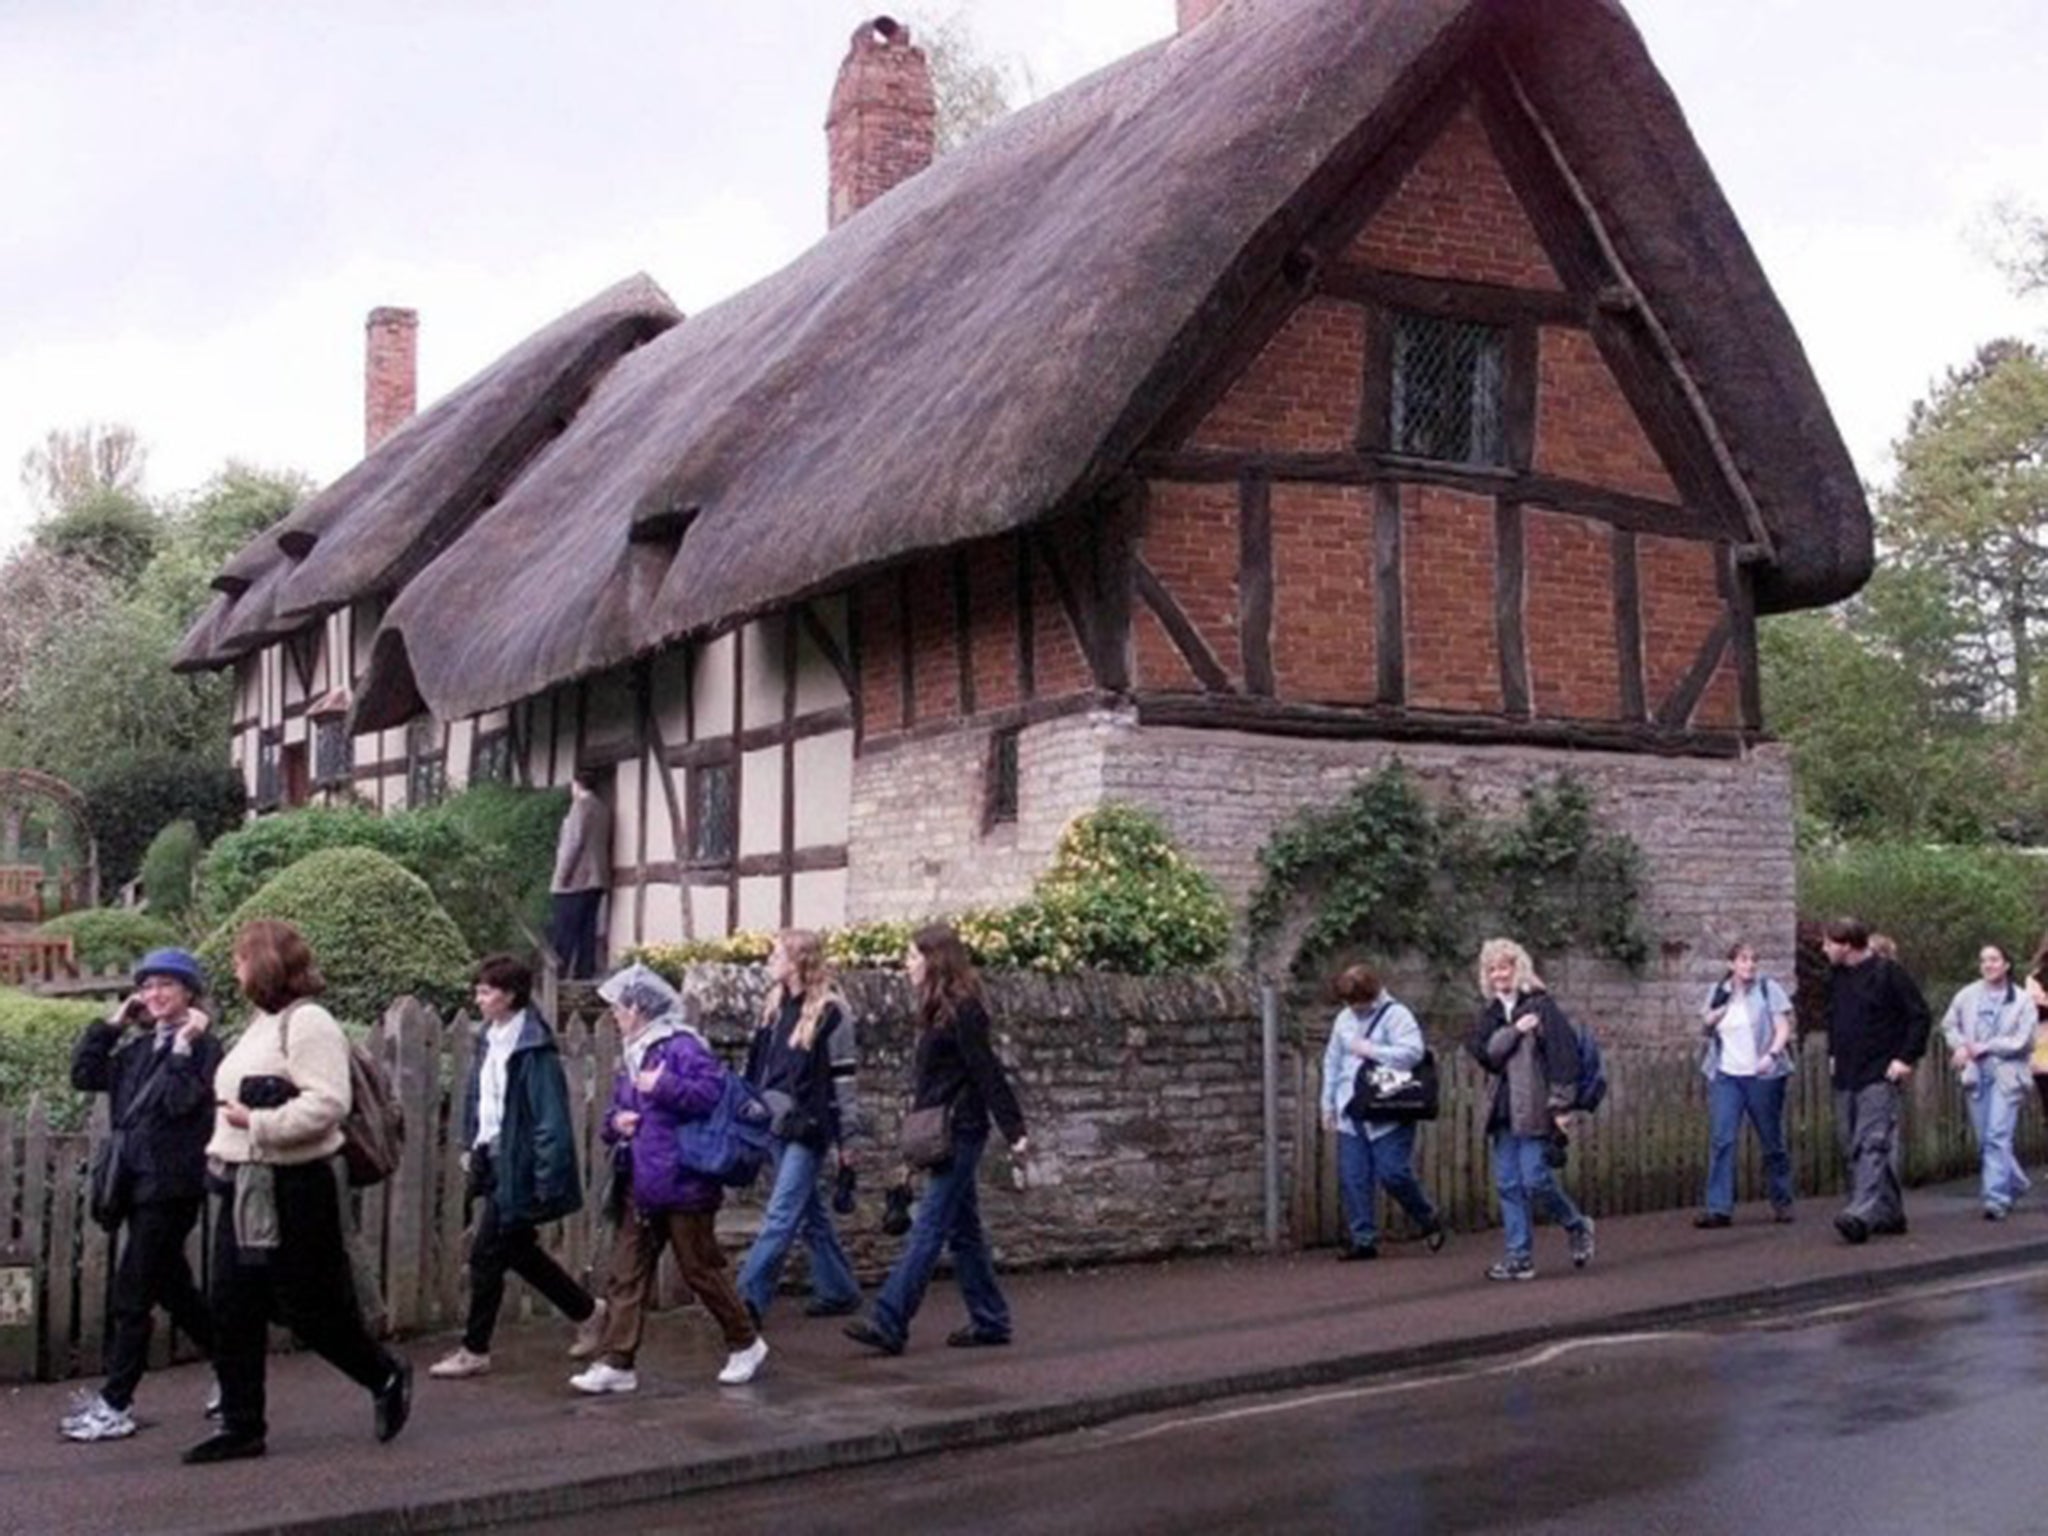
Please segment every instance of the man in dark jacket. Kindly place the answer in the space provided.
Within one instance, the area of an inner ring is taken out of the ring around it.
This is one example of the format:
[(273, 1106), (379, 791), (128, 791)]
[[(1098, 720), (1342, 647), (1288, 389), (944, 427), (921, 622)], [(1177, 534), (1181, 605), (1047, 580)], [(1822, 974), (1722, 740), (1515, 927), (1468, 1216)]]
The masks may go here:
[(130, 1405), (147, 1364), (154, 1307), (161, 1305), (184, 1334), (210, 1353), (213, 1333), (209, 1314), (186, 1261), (185, 1244), (199, 1214), (204, 1192), (205, 1147), (214, 1125), (213, 1077), (223, 1054), (206, 1015), (195, 1006), (206, 985), (195, 957), (179, 949), (160, 949), (145, 956), (134, 972), (135, 990), (108, 1019), (88, 1025), (74, 1048), (70, 1078), (75, 1089), (108, 1094), (116, 1167), (113, 1175), (126, 1235), (115, 1270), (107, 1377), (101, 1390), (82, 1399), (59, 1425), (64, 1437), (83, 1442), (123, 1438), (136, 1431)]
[(1868, 926), (1853, 918), (1838, 918), (1824, 926), (1823, 949), (1833, 967), (1827, 1005), (1829, 1045), (1838, 1134), (1847, 1166), (1850, 1198), (1834, 1224), (1845, 1241), (1859, 1245), (1872, 1235), (1903, 1234), (1907, 1226), (1894, 1154), (1898, 1127), (1900, 1090), (1925, 1052), (1932, 1022), (1930, 1011), (1916, 983), (1897, 962), (1871, 951)]
[(430, 1367), (430, 1376), (464, 1380), (490, 1371), (490, 1348), (508, 1271), (521, 1276), (579, 1328), (569, 1354), (580, 1359), (593, 1352), (603, 1323), (603, 1307), (539, 1245), (538, 1227), (580, 1209), (581, 1195), (566, 1079), (553, 1033), (531, 1004), (532, 971), (514, 958), (498, 954), (479, 964), (474, 997), (483, 1020), (470, 1072), (463, 1119), (472, 1228), (469, 1256), (470, 1302), (462, 1346)]

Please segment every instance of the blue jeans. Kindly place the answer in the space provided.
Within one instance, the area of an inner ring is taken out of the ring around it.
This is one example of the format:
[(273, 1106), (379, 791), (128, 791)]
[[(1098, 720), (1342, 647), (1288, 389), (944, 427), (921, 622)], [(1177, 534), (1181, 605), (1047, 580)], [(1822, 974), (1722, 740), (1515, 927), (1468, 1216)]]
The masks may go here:
[(1362, 1129), (1354, 1133), (1338, 1132), (1339, 1186), (1351, 1242), (1356, 1248), (1373, 1248), (1377, 1244), (1376, 1189), (1382, 1185), (1423, 1232), (1437, 1225), (1437, 1213), (1412, 1171), (1411, 1161), (1418, 1128), (1413, 1124), (1400, 1124), (1376, 1138), (1369, 1138)]
[(758, 1233), (741, 1266), (737, 1290), (758, 1316), (765, 1316), (775, 1293), (789, 1249), (800, 1233), (809, 1253), (812, 1296), (822, 1305), (851, 1307), (859, 1301), (860, 1289), (834, 1228), (818, 1185), (822, 1152), (799, 1142), (784, 1142), (777, 1145), (774, 1181)]
[(1512, 1260), (1528, 1260), (1532, 1257), (1535, 1208), (1540, 1203), (1560, 1226), (1575, 1232), (1586, 1224), (1586, 1218), (1559, 1187), (1544, 1160), (1547, 1138), (1540, 1136), (1519, 1136), (1506, 1131), (1495, 1131), (1490, 1138), (1494, 1179), (1501, 1206), (1507, 1257)]
[(1736, 1148), (1742, 1117), (1748, 1116), (1762, 1148), (1769, 1201), (1775, 1209), (1792, 1206), (1794, 1199), (1790, 1163), (1784, 1133), (1784, 1108), (1789, 1077), (1764, 1078), (1716, 1073), (1710, 1087), (1710, 1161), (1705, 1203), (1709, 1213), (1729, 1215), (1735, 1203)]
[(943, 1250), (949, 1249), (972, 1327), (984, 1336), (1008, 1338), (1012, 1329), (1008, 1306), (997, 1284), (987, 1240), (979, 1213), (975, 1176), (988, 1138), (985, 1132), (956, 1134), (952, 1162), (930, 1174), (903, 1252), (887, 1277), (871, 1312), (874, 1330), (896, 1346), (903, 1344)]
[(1971, 1121), (1981, 1149), (1982, 1200), (1987, 1210), (2005, 1211), (2031, 1186), (2014, 1155), (2012, 1141), (2025, 1088), (2001, 1085), (1995, 1064), (1978, 1062), (1978, 1081), (1965, 1089)]

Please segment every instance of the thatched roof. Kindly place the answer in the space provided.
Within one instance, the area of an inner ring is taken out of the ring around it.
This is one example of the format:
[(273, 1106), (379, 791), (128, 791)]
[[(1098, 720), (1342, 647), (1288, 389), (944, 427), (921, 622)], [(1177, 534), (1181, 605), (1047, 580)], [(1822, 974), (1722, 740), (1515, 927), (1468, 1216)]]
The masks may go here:
[(495, 706), (923, 551), (1008, 530), (1070, 506), (1124, 468), (1203, 344), (1240, 313), (1300, 235), (1305, 212), (1366, 164), (1474, 48), (1504, 51), (1560, 139), (1699, 384), (1778, 550), (1761, 586), (1766, 607), (1824, 603), (1856, 589), (1870, 568), (1869, 523), (1858, 482), (1794, 335), (1666, 88), (1622, 9), (1607, 0), (1228, 0), (1214, 18), (1020, 113), (854, 216), (785, 270), (642, 348), (609, 373), (575, 421), (461, 538), (406, 586), (388, 612), (358, 704), (358, 724), (394, 723), (424, 703), (445, 718)]
[(547, 325), (501, 359), (404, 424), (352, 469), (241, 550), (214, 581), (227, 596), (188, 633), (177, 663), (188, 670), (220, 664), (359, 597), (395, 591), (465, 529), (479, 511), (572, 419), (598, 379), (626, 353), (681, 320), (679, 311), (651, 278), (638, 274)]

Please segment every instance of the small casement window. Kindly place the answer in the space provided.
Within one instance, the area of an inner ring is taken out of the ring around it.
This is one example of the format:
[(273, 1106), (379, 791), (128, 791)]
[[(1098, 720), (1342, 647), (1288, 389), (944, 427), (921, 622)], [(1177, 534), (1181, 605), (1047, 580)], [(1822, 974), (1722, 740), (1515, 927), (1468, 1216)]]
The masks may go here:
[(408, 729), (407, 782), (408, 806), (416, 809), (436, 804), (445, 797), (447, 785), (444, 753), (440, 729), (430, 717), (413, 721)]
[(985, 830), (1018, 822), (1020, 791), (1020, 765), (1019, 752), (1021, 728), (1013, 727), (996, 731), (990, 736), (986, 772)]
[(1395, 316), (1391, 402), (1390, 445), (1396, 453), (1442, 462), (1487, 467), (1506, 465), (1503, 417), (1505, 333), (1499, 326), (1401, 312)]
[(351, 778), (353, 766), (353, 737), (349, 731), (346, 716), (333, 716), (315, 721), (314, 764), (314, 779), (321, 786), (344, 784)]
[(282, 799), (281, 740), (266, 732), (258, 740), (255, 804), (259, 812), (276, 809)]
[(701, 865), (721, 865), (731, 863), (737, 846), (736, 764), (728, 761), (692, 765), (688, 773), (688, 838), (690, 862)]
[(513, 778), (513, 764), (509, 732), (502, 730), (477, 736), (472, 752), (470, 783), (511, 783)]

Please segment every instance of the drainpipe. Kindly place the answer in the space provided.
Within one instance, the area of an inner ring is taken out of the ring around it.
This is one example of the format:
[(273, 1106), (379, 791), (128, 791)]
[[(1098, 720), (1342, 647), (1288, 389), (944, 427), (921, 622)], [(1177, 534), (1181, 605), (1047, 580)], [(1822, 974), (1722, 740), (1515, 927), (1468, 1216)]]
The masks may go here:
[(1263, 1135), (1263, 1186), (1264, 1244), (1268, 1250), (1278, 1249), (1280, 1232), (1280, 1128), (1278, 1082), (1279, 1068), (1279, 995), (1276, 985), (1267, 981), (1260, 988), (1261, 1026), (1261, 1068)]

